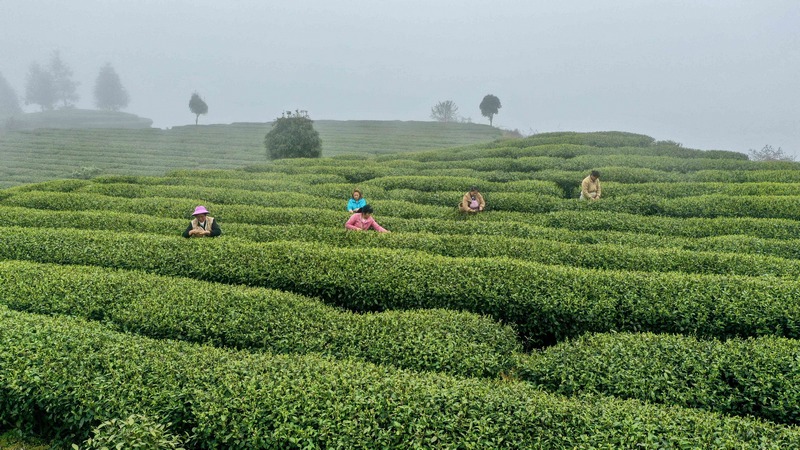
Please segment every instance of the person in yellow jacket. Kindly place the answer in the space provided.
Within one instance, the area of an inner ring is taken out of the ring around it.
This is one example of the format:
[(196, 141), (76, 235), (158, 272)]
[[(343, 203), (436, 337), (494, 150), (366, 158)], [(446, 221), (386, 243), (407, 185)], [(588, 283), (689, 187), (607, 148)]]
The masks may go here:
[(459, 209), (463, 212), (474, 213), (479, 212), (484, 210), (485, 206), (485, 202), (483, 197), (476, 186), (472, 186), (469, 191), (470, 192), (465, 193), (459, 205)]
[(600, 199), (601, 195), (600, 176), (600, 172), (596, 170), (592, 170), (589, 176), (583, 179), (581, 186), (580, 200), (596, 200)]

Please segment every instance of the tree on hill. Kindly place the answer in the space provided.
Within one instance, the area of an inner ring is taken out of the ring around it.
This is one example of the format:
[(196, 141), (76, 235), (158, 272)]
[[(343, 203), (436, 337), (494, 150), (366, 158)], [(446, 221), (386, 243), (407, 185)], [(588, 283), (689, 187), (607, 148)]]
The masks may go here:
[(129, 97), (127, 92), (121, 83), (119, 76), (113, 68), (110, 63), (106, 63), (100, 70), (96, 80), (94, 89), (95, 103), (97, 107), (104, 110), (117, 111), (126, 107), (129, 102)]
[(77, 87), (79, 83), (72, 80), (73, 71), (62, 61), (58, 51), (54, 51), (51, 57), (49, 67), (49, 71), (52, 76), (56, 99), (62, 102), (62, 108), (67, 108), (72, 107), (79, 98), (76, 92)]
[(762, 149), (758, 150), (753, 149), (749, 149), (750, 159), (754, 161), (794, 161), (794, 157), (785, 153), (780, 146), (777, 150), (770, 145), (765, 145)]
[(458, 120), (458, 108), (452, 100), (438, 102), (431, 110), (431, 118), (440, 122), (453, 122)]
[(268, 158), (272, 160), (286, 158), (319, 158), (321, 154), (321, 140), (318, 132), (313, 128), (313, 122), (309, 117), (307, 111), (296, 110), (294, 113), (287, 111), (274, 121), (272, 128), (265, 137), (265, 144)]
[(35, 104), (39, 105), (42, 111), (48, 110), (52, 110), (55, 103), (58, 99), (52, 75), (49, 71), (43, 69), (39, 63), (34, 62), (30, 66), (26, 81), (25, 104)]
[(0, 118), (6, 118), (22, 112), (17, 94), (4, 77), (0, 73)]
[(207, 105), (197, 92), (194, 92), (191, 97), (189, 104), (190, 111), (196, 115), (196, 125), (198, 125), (199, 115), (207, 114), (208, 110), (208, 106)]
[(500, 102), (499, 98), (491, 94), (487, 94), (480, 103), (479, 107), (483, 116), (489, 118), (490, 122), (491, 127), (493, 123), (493, 116), (497, 114), (499, 110), (502, 106)]

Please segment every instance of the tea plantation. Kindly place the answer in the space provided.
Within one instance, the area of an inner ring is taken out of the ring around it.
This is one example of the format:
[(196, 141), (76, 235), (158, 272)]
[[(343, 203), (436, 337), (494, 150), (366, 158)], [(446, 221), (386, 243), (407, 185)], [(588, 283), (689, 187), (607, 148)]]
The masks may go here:
[[(436, 150), (391, 152), (358, 150), (323, 159), (235, 162), (240, 168), (173, 169), (156, 148), (149, 149), (148, 165), (166, 170), (148, 174), (136, 172), (18, 184), (0, 191), (0, 427), (47, 440), (57, 448), (190, 448), (194, 449), (321, 448), (606, 449), (627, 448), (800, 449), (800, 193), (800, 162), (754, 162), (738, 152), (694, 150), (629, 132), (542, 134)], [(360, 188), (387, 233), (345, 231), (346, 203), (353, 189)], [(217, 239), (182, 239), (196, 205), (205, 205), (224, 231)], [(604, 196), (594, 203), (577, 200), (580, 182), (592, 169), (600, 170)], [(463, 216), (456, 205), (471, 185), (477, 185), (487, 201), (486, 212)], [(116, 143), (110, 135), (98, 148)]]

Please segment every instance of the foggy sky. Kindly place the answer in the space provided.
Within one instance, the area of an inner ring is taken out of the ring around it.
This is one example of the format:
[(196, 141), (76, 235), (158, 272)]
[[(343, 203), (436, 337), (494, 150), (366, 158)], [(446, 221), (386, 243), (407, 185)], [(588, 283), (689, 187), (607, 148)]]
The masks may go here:
[(429, 120), (432, 105), (450, 99), (458, 105), (460, 115), (478, 123), (488, 123), (477, 107), (485, 94), (495, 94), (503, 103), (494, 125), (523, 132), (620, 130), (645, 134), (661, 140), (673, 140), (694, 148), (743, 151), (768, 144), (800, 157), (800, 0), (506, 0), (301, 0), (273, 2), (260, 0), (0, 0), (0, 71), (23, 100), (28, 66), (35, 61), (46, 64), (55, 49), (80, 83), (78, 108), (94, 108), (92, 89), (101, 65), (110, 62), (132, 98), (125, 111), (155, 120), (154, 126), (163, 128), (194, 123), (187, 104), (193, 91), (199, 92), (210, 108), (199, 123), (267, 122), (286, 110), (305, 109), (313, 119)]

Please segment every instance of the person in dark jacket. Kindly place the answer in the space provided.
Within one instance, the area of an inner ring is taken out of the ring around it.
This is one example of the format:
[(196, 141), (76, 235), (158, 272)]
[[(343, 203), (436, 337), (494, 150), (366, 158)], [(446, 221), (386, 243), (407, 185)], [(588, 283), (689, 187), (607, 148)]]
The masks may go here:
[(194, 218), (183, 233), (183, 237), (187, 238), (196, 237), (215, 237), (221, 235), (221, 230), (218, 224), (213, 217), (208, 216), (209, 213), (204, 206), (197, 206), (193, 214)]

